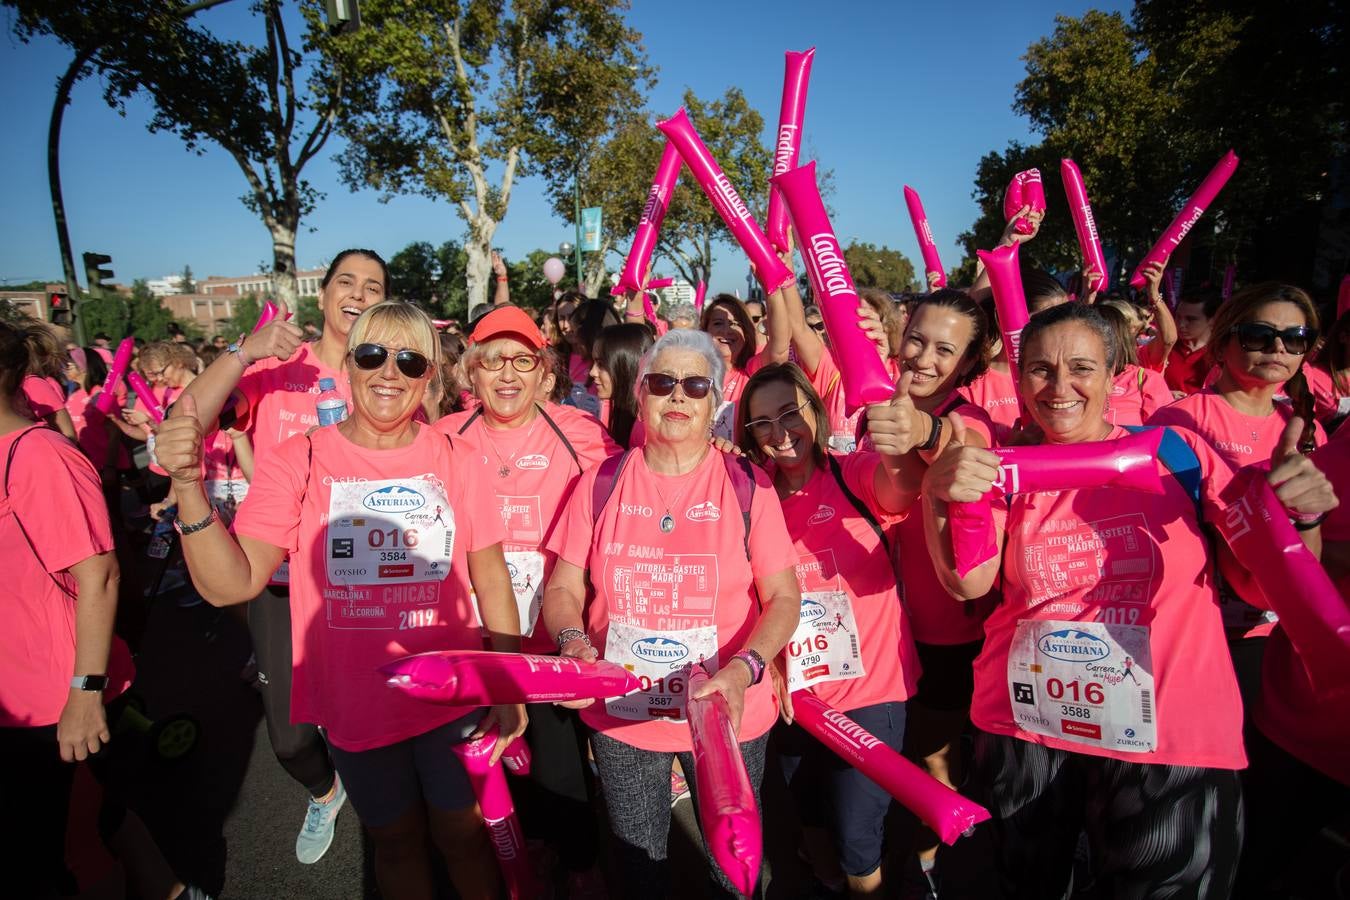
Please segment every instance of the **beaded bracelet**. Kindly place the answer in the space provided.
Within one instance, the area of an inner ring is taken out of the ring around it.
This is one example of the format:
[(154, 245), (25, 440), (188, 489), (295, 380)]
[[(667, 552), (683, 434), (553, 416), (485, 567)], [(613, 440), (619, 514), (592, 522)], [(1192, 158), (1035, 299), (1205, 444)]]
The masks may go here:
[(752, 677), (751, 685), (760, 683), (764, 674), (766, 666), (762, 656), (754, 650), (747, 648), (735, 654), (732, 658), (742, 661), (749, 669)]

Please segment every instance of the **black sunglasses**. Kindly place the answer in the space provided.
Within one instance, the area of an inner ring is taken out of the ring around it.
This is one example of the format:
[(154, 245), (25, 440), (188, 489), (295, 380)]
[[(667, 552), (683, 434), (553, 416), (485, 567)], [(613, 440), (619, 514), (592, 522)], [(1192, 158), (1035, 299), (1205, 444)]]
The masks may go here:
[(677, 385), (682, 387), (686, 397), (696, 400), (706, 397), (711, 389), (713, 380), (705, 376), (689, 376), (682, 379), (663, 373), (648, 373), (643, 377), (648, 391), (651, 395), (663, 397), (672, 394)]
[(813, 323), (808, 323), (810, 328), (819, 332), (823, 332), (825, 329), (825, 325), (822, 321), (818, 321)]
[(1306, 353), (1317, 338), (1317, 330), (1306, 326), (1297, 326), (1279, 330), (1267, 324), (1256, 322), (1249, 322), (1236, 325), (1233, 330), (1243, 351), (1270, 353), (1276, 350), (1275, 340), (1279, 338), (1287, 352), (1293, 355), (1302, 355)]
[[(382, 368), (389, 355), (389, 349), (379, 344), (371, 343), (363, 343), (356, 346), (351, 352), (353, 360), (359, 369), (366, 370), (374, 370)], [(416, 351), (404, 349), (396, 352), (395, 361), (398, 370), (407, 377), (415, 379), (423, 377), (430, 366), (429, 360), (422, 354)]]

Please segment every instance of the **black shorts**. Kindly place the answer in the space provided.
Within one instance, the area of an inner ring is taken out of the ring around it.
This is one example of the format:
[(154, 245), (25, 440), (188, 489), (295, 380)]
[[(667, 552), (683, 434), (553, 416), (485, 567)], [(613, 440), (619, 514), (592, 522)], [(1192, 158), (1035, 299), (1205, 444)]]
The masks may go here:
[(955, 645), (940, 645), (915, 642), (921, 667), (921, 675), (912, 701), (934, 711), (968, 711), (974, 692), (973, 663), (982, 649), (983, 640)]

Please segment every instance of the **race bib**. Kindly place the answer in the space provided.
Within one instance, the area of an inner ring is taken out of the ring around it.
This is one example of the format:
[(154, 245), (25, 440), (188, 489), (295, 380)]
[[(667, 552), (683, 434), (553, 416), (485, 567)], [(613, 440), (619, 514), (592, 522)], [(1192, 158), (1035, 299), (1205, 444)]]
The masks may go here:
[(543, 590), (544, 555), (537, 551), (509, 551), (504, 553), (518, 611), (522, 636), (532, 636), (542, 605)]
[(714, 437), (719, 437), (729, 440), (733, 439), (735, 427), (735, 401), (724, 400), (717, 410), (714, 420), (712, 433)]
[(393, 585), (444, 581), (449, 573), (455, 532), (454, 517), (442, 486), (429, 478), (412, 478), (334, 483), (331, 488), (325, 551), (328, 581), (334, 585)]
[(857, 441), (852, 433), (840, 433), (834, 433), (830, 435), (827, 442), (830, 450), (837, 453), (844, 454), (849, 454), (856, 451)]
[(1155, 691), (1148, 628), (1144, 626), (1049, 620), (1020, 620), (1011, 645), (1007, 672), (1013, 719), (1025, 731), (1120, 752), (1150, 752), (1156, 749)]
[(841, 591), (803, 593), (801, 601), (799, 623), (786, 647), (788, 682), (789, 690), (794, 691), (817, 683), (858, 678), (866, 674), (861, 656), (858, 630), (848, 594)]
[(611, 621), (606, 642), (605, 659), (622, 665), (639, 678), (640, 689), (637, 693), (605, 701), (607, 714), (618, 718), (636, 721), (658, 719), (680, 721), (685, 720), (689, 666), (695, 663), (703, 663), (712, 675), (718, 668), (716, 626), (659, 632)]

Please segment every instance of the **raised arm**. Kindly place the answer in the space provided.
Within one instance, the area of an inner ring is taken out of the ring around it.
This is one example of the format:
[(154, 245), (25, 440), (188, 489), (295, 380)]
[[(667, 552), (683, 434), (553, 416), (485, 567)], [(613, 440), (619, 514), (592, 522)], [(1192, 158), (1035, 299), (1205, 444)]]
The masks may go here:
[(509, 276), (505, 263), (499, 253), (494, 250), (491, 256), (492, 269), (495, 277), (495, 291), (493, 299), (494, 307), (510, 303)]
[(1151, 264), (1144, 269), (1148, 296), (1154, 315), (1154, 321), (1157, 328), (1157, 337), (1139, 350), (1139, 359), (1142, 366), (1161, 371), (1164, 367), (1171, 351), (1178, 339), (1178, 334), (1175, 321), (1171, 311), (1160, 292), (1160, 283), (1165, 270), (1166, 260), (1161, 263)]
[(958, 413), (950, 415), (952, 436), (943, 452), (928, 469), (923, 485), (925, 538), (936, 571), (945, 589), (957, 599), (968, 600), (985, 596), (993, 586), (1000, 566), (1005, 535), (1002, 530), (997, 531), (996, 539), (999, 552), (990, 560), (969, 572), (964, 578), (958, 576), (952, 551), (948, 505), (952, 502), (973, 502), (981, 499), (990, 488), (998, 474), (999, 458), (989, 450), (965, 445), (967, 435), (964, 422)]
[(198, 418), (207, 433), (215, 429), (218, 416), (249, 366), (259, 360), (270, 357), (286, 360), (291, 358), (303, 343), (304, 335), (299, 326), (285, 320), (285, 307), (268, 325), (245, 339), (237, 352), (223, 353), (185, 388), (183, 398), (194, 398)]

